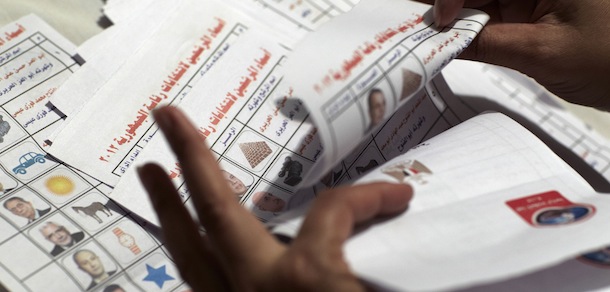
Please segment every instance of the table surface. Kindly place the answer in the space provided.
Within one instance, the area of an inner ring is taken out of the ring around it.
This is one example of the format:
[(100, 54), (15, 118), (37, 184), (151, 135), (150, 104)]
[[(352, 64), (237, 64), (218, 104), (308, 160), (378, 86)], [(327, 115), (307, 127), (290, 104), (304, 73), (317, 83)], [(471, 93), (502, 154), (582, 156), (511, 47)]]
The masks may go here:
[[(36, 14), (43, 19), (62, 34), (68, 39), (77, 45), (81, 44), (91, 37), (102, 31), (109, 23), (104, 17), (102, 9), (104, 5), (104, 0), (52, 0), (48, 1), (30, 0), (0, 0), (0, 26), (4, 25), (16, 20), (21, 17), (31, 13)], [(566, 106), (570, 111), (583, 120), (608, 139), (610, 139), (610, 113), (600, 111), (582, 106), (574, 105), (561, 100), (560, 102)]]

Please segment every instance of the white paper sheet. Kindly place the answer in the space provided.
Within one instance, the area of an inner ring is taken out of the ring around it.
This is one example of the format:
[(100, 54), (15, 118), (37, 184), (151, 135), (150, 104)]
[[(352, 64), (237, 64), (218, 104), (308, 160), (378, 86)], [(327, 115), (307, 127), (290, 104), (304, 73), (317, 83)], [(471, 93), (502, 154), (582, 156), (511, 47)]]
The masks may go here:
[[(86, 61), (82, 69), (66, 82), (51, 101), (59, 109), (71, 120), (91, 99), (112, 77), (116, 73), (138, 52), (143, 44), (163, 26), (166, 25), (167, 16), (173, 12), (181, 1), (175, 1), (174, 4), (165, 3), (143, 11), (131, 21), (113, 26), (83, 44), (78, 50), (79, 55)], [(57, 131), (48, 138), (54, 140)]]
[[(80, 67), (72, 58), (76, 47), (35, 16), (27, 16), (0, 29), (0, 157), (0, 291), (85, 291), (92, 285), (92, 276), (76, 264), (73, 258), (74, 254), (95, 255), (97, 268), (102, 267), (104, 278), (92, 288), (100, 291), (111, 284), (118, 285), (128, 291), (152, 291), (178, 289), (186, 289), (173, 264), (152, 234), (139, 223), (127, 216), (125, 211), (114, 203), (103, 193), (107, 191), (100, 182), (57, 161), (46, 153), (45, 137), (63, 122), (62, 118), (47, 101), (58, 92), (57, 88)], [(154, 275), (168, 276), (161, 279)]]
[[(247, 96), (248, 100), (241, 101), (233, 109), (239, 109), (240, 113), (215, 111), (214, 106), (226, 106), (225, 93), (236, 89), (233, 78), (244, 77), (233, 72), (220, 72), (218, 68), (207, 68), (198, 72), (212, 75), (218, 79), (203, 79), (205, 86), (194, 83), (191, 92), (196, 92), (200, 95), (219, 95), (210, 100), (196, 99), (186, 99), (184, 107), (203, 132), (208, 131), (206, 140), (211, 144), (213, 150), (218, 156), (222, 168), (242, 178), (246, 185), (246, 192), (238, 195), (243, 203), (263, 220), (267, 220), (291, 207), (302, 203), (312, 198), (314, 193), (338, 183), (344, 183), (365, 173), (375, 166), (403, 152), (423, 140), (441, 132), (473, 113), (466, 106), (455, 100), (442, 81), (438, 81), (412, 96), (395, 115), (390, 116), (391, 110), (386, 109), (384, 116), (390, 119), (387, 123), (371, 132), (371, 139), (366, 140), (334, 168), (328, 181), (321, 182), (299, 194), (294, 186), (287, 184), (283, 178), (278, 177), (286, 157), (295, 157), (305, 164), (304, 169), (310, 168), (314, 161), (319, 159), (320, 152), (319, 129), (314, 129), (309, 120), (304, 121), (305, 112), (301, 111), (296, 122), (288, 120), (278, 112), (287, 105), (298, 105), (287, 100), (272, 101), (268, 99), (270, 93), (266, 85), (272, 86), (269, 78), (259, 81), (256, 93)], [(421, 225), (417, 231), (429, 235), (428, 231), (422, 229), (430, 219), (451, 214), (471, 220), (479, 219), (464, 213), (462, 209), (477, 208), (480, 202), (473, 199), (486, 192), (490, 192), (504, 184), (492, 180), (498, 176), (488, 168), (505, 171), (507, 183), (521, 183), (524, 187), (514, 191), (533, 192), (544, 185), (529, 181), (545, 170), (543, 162), (528, 171), (511, 171), (483, 161), (478, 164), (476, 174), (480, 180), (471, 184), (460, 184), (461, 180), (474, 177), (471, 172), (460, 172), (460, 177), (443, 176), (444, 172), (457, 169), (463, 170), (462, 166), (447, 170), (442, 168), (440, 163), (430, 162), (434, 166), (436, 179), (446, 182), (434, 190), (447, 195), (439, 198), (430, 197), (423, 200), (414, 201), (412, 208), (413, 213), (419, 214), (417, 210), (429, 210), (433, 216), (417, 215), (415, 221)], [(430, 274), (408, 273), (421, 276), (415, 281), (411, 281), (405, 286), (394, 279), (384, 284), (394, 288), (415, 287), (430, 287), (436, 273), (446, 273), (447, 277), (432, 284), (445, 288), (450, 288), (497, 279), (522, 273), (555, 263), (574, 255), (577, 250), (582, 250), (582, 245), (574, 244), (565, 246), (570, 251), (550, 249), (539, 255), (539, 260), (526, 265), (518, 262), (521, 258), (506, 260), (503, 264), (506, 269), (491, 269), (476, 275), (477, 279), (473, 280), (467, 272), (476, 269), (476, 263), (471, 265), (469, 259), (464, 259), (462, 263), (468, 263), (464, 269), (451, 270), (451, 266), (437, 270), (430, 268)], [(156, 129), (153, 125), (148, 131), (146, 139), (154, 141), (142, 150), (132, 152), (128, 159), (123, 161), (123, 166), (131, 166), (136, 158), (159, 161), (176, 180), (177, 186), (182, 186), (180, 174), (180, 169), (158, 135), (152, 138)], [(112, 195), (120, 202), (152, 222), (157, 221), (147, 202), (132, 170), (126, 170), (122, 180)], [(383, 265), (377, 266), (375, 261), (366, 259), (369, 254), (359, 254), (364, 249), (358, 246), (358, 238), (352, 246), (350, 255), (365, 264), (354, 263), (365, 277), (372, 277), (373, 282), (388, 276), (402, 278), (400, 259), (387, 263), (400, 265), (398, 269), (383, 270)], [(449, 262), (456, 265), (464, 254), (459, 254), (463, 247), (426, 244), (422, 244), (427, 247), (452, 251), (448, 255), (444, 253), (418, 254), (412, 262), (417, 263), (420, 259), (422, 267), (449, 257)], [(243, 143), (266, 141), (273, 146), (271, 155), (262, 160), (264, 166), (254, 167), (250, 164), (243, 150), (238, 150)], [(254, 197), (257, 192), (270, 192), (284, 200), (285, 206), (278, 212), (262, 210), (256, 206)], [(261, 60), (257, 50), (252, 50), (245, 45), (240, 49), (226, 53), (243, 54), (243, 60), (237, 62), (237, 56), (232, 62), (224, 64), (222, 68), (246, 68), (249, 60)], [(375, 74), (366, 74), (374, 71), (362, 70), (360, 80), (362, 84), (389, 89), (394, 87), (383, 81), (373, 81)], [(571, 176), (560, 181), (550, 178), (545, 182), (557, 187), (561, 194), (576, 192), (573, 185), (564, 186), (565, 182), (575, 178)], [(436, 209), (446, 205), (446, 202), (462, 202), (467, 201), (468, 207), (450, 208), (444, 213), (439, 211), (440, 215), (436, 215)], [(398, 51), (394, 51), (386, 56), (390, 63), (401, 55)], [(470, 239), (458, 233), (454, 242), (458, 243)], [(511, 159), (499, 159), (501, 165), (509, 165), (516, 162)], [(182, 187), (180, 191), (186, 201), (189, 195), (188, 190)], [(482, 250), (495, 251), (483, 242), (479, 246)], [(440, 157), (442, 162), (451, 161), (460, 162), (452, 157)], [(277, 2), (276, 12), (289, 7)], [(583, 198), (578, 196), (564, 195), (570, 201)], [(361, 111), (361, 119), (365, 125), (369, 118)], [(452, 226), (451, 222), (441, 220), (443, 228)], [(398, 87), (393, 89), (395, 96), (402, 96)], [(604, 210), (604, 205), (596, 210), (596, 218), (600, 217), (600, 210)], [(366, 249), (374, 253), (376, 249), (369, 249), (370, 242), (365, 242)], [(255, 113), (249, 116), (245, 113), (253, 107)], [(586, 148), (589, 152), (602, 153), (597, 149)], [(537, 161), (534, 157), (527, 157), (526, 162)], [(280, 52), (282, 48), (274, 48), (267, 51)], [(256, 47), (261, 48), (267, 44), (261, 39), (262, 43)], [(596, 243), (607, 239), (595, 238)], [(418, 183), (421, 177), (416, 177), (413, 182)], [(257, 40), (252, 40), (251, 44), (258, 44)], [(588, 204), (586, 199), (578, 202)], [(224, 58), (217, 63), (223, 65)], [(479, 152), (490, 149), (483, 147)], [(440, 62), (438, 68), (442, 67), (444, 62)], [(211, 86), (218, 88), (210, 91)], [(279, 54), (273, 53), (273, 59)], [(563, 169), (559, 165), (555, 170)], [(202, 117), (201, 112), (208, 113)], [(219, 80), (226, 82), (220, 85)], [(456, 145), (449, 142), (445, 145)], [(482, 227), (482, 231), (490, 231)], [(394, 246), (400, 250), (402, 246)], [(308, 2), (304, 7), (314, 2)], [(282, 74), (277, 74), (279, 80)], [(394, 101), (394, 106), (400, 102)], [(276, 139), (276, 134), (282, 137)]]
[[(153, 122), (149, 116), (151, 110), (160, 105), (175, 102), (184, 96), (200, 76), (204, 74), (230, 46), (246, 28), (249, 20), (235, 11), (215, 1), (209, 1), (204, 5), (193, 6), (185, 0), (180, 7), (166, 20), (167, 24), (145, 41), (140, 49), (100, 88), (83, 108), (56, 137), (50, 150), (57, 157), (110, 185), (114, 185), (147, 142)], [(114, 118), (108, 119), (110, 113)]]
[(569, 148), (609, 181), (610, 181), (610, 141), (588, 126), (557, 102), (557, 98), (533, 80), (518, 72), (501, 67), (479, 63), (459, 60), (450, 64), (444, 72), (451, 88), (459, 95), (470, 96), (472, 100), (471, 103), (476, 101), (475, 97), (487, 98), (519, 114), (538, 125), (547, 133), (560, 143)]
[[(484, 114), (448, 130), (378, 168), (357, 183), (382, 181), (410, 183), (414, 188), (415, 194), (408, 211), (392, 219), (372, 225), (351, 238), (345, 247), (346, 257), (356, 273), (365, 278), (388, 288), (400, 290), (427, 290), (450, 289), (504, 279), (553, 265), (591, 249), (601, 247), (609, 241), (608, 235), (599, 233), (610, 215), (610, 197), (598, 195), (582, 178), (533, 135), (513, 121), (499, 114)], [(586, 210), (561, 224), (561, 220), (551, 222), (541, 213), (550, 210)], [(289, 225), (277, 230), (290, 235)]]
[[(443, 68), (449, 61), (457, 56), (471, 41), (486, 22), (489, 16), (473, 10), (463, 10), (453, 24), (445, 28), (436, 29), (433, 23), (432, 8), (427, 5), (406, 1), (363, 1), (349, 13), (338, 17), (329, 25), (310, 35), (297, 47), (286, 65), (287, 70), (286, 80), (294, 89), (294, 96), (303, 99), (312, 116), (312, 120), (319, 125), (319, 134), (325, 147), (321, 162), (317, 164), (305, 178), (304, 185), (311, 185), (332, 168), (334, 164), (349, 152), (356, 141), (360, 141), (369, 134), (400, 105), (411, 98)], [(386, 111), (377, 116), (373, 107), (375, 96), (381, 96)], [(381, 81), (389, 83), (390, 91), (371, 86)], [(312, 59), (322, 65), (311, 66)], [(343, 39), (336, 36), (351, 35)], [(326, 52), (331, 46), (333, 51)]]

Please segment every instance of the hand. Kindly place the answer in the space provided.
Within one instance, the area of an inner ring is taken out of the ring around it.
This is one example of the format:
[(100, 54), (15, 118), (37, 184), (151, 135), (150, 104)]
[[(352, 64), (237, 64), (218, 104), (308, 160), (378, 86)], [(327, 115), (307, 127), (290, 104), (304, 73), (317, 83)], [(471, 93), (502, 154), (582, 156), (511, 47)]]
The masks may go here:
[[(610, 74), (610, 23), (607, 18), (610, 8), (610, 1), (588, 0), (436, 0), (433, 11), (436, 24), (442, 26), (449, 24), (455, 17), (462, 6), (477, 8), (489, 13), (492, 19), (461, 57), (504, 66), (518, 70), (532, 77), (552, 92), (570, 102), (610, 110), (610, 83), (607, 78)], [(430, 3), (435, 0), (423, 0)]]
[(315, 201), (297, 237), (288, 246), (279, 243), (251, 213), (238, 204), (217, 165), (216, 160), (194, 128), (180, 111), (170, 106), (155, 111), (154, 116), (178, 158), (200, 222), (208, 232), (206, 236), (200, 236), (199, 228), (183, 205), (172, 183), (163, 169), (155, 164), (147, 164), (139, 169), (140, 178), (149, 194), (160, 221), (166, 246), (175, 261), (183, 279), (196, 291), (217, 291), (236, 290), (241, 291), (282, 290), (360, 291), (366, 288), (350, 270), (343, 257), (342, 246), (350, 235), (355, 224), (363, 223), (376, 217), (396, 214), (405, 210), (412, 195), (411, 186), (381, 183), (350, 187), (338, 188), (322, 194)]

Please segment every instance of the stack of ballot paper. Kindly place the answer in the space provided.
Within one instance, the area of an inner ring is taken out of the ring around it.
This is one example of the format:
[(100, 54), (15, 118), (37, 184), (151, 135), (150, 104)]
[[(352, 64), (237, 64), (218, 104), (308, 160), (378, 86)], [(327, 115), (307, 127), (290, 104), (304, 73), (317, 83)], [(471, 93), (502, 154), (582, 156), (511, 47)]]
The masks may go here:
[[(158, 221), (135, 172), (136, 166), (153, 161), (165, 168), (188, 208), (192, 208), (180, 165), (157, 128), (151, 112), (167, 104), (181, 108), (190, 118), (216, 157), (237, 199), (275, 233), (294, 237), (309, 204), (319, 192), (337, 185), (381, 181), (412, 184), (416, 194), (407, 212), (358, 232), (345, 246), (346, 258), (358, 276), (385, 290), (590, 290), (610, 288), (610, 235), (602, 231), (610, 216), (610, 175), (610, 149), (608, 141), (565, 110), (548, 91), (527, 77), (505, 68), (454, 60), (484, 27), (489, 17), (480, 11), (464, 9), (450, 26), (438, 28), (434, 25), (431, 6), (404, 0), (308, 0), (304, 1), (236, 0), (108, 0), (104, 11), (114, 25), (76, 48), (33, 14), (8, 25), (0, 30), (0, 204), (0, 291), (57, 291), (122, 289), (126, 291), (188, 291), (158, 235)], [(78, 262), (82, 256), (92, 257), (102, 268), (104, 277), (96, 277)]]

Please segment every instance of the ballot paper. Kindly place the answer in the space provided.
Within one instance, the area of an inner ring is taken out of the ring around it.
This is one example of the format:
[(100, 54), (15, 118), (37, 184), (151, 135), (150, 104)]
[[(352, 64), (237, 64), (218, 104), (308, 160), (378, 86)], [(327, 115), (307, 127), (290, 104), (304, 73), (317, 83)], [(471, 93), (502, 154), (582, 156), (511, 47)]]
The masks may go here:
[[(250, 65), (266, 55), (258, 48), (264, 48), (270, 55), (266, 67), (259, 71), (257, 81), (250, 84), (250, 88), (259, 88), (242, 99), (212, 104), (202, 99), (185, 99), (178, 105), (192, 120), (201, 133), (207, 135), (205, 140), (218, 160), (227, 177), (242, 187), (234, 189), (236, 198), (262, 220), (266, 221), (313, 198), (316, 193), (340, 183), (355, 179), (420, 142), (476, 114), (462, 105), (452, 94), (442, 79), (436, 79), (414, 98), (397, 111), (376, 134), (363, 142), (335, 168), (331, 174), (313, 187), (304, 188), (297, 185), (323, 152), (316, 129), (307, 116), (307, 111), (299, 100), (283, 99), (279, 101), (269, 97), (279, 89), (282, 80), (278, 70), (283, 59), (281, 47), (275, 46), (260, 36), (252, 35), (244, 37), (245, 42), (235, 45), (209, 74), (219, 78), (205, 78), (190, 91), (192, 95), (211, 94), (224, 97), (238, 89), (242, 76), (223, 70), (227, 65), (233, 68), (242, 68), (245, 76)], [(111, 195), (117, 202), (151, 222), (159, 223), (134, 170), (130, 168), (121, 179)], [(139, 155), (137, 164), (152, 162), (160, 163), (174, 181), (185, 201), (190, 200), (190, 195), (184, 184), (181, 168), (162, 136), (156, 135)], [(284, 202), (279, 206), (264, 206), (256, 197), (267, 192)], [(217, 106), (229, 103), (231, 110), (226, 113), (227, 119), (217, 119)], [(255, 148), (261, 148), (260, 156), (256, 156)], [(251, 50), (251, 44), (256, 44), (255, 50)]]
[[(346, 260), (357, 274), (372, 282), (389, 289), (418, 291), (454, 289), (520, 275), (556, 264), (607, 244), (610, 236), (602, 232), (610, 214), (610, 197), (596, 192), (569, 166), (522, 126), (499, 113), (488, 113), (475, 117), (424, 142), (372, 171), (356, 183), (378, 182), (409, 183), (414, 189), (414, 197), (405, 213), (362, 229), (349, 239), (345, 247)], [(274, 232), (287, 236), (295, 236), (302, 219), (297, 218), (276, 226)]]
[[(429, 145), (418, 148), (387, 165), (411, 163), (407, 168), (418, 170), (415, 160), (430, 169), (430, 174), (421, 171), (410, 178), (415, 188), (416, 196), (409, 211), (395, 219), (378, 224), (353, 237), (346, 246), (346, 256), (356, 273), (395, 288), (415, 290), (448, 289), (483, 281), (494, 281), (510, 276), (519, 275), (552, 265), (607, 244), (609, 238), (601, 232), (610, 214), (610, 197), (595, 193), (582, 178), (552, 153), (545, 153), (542, 144), (509, 119), (483, 115), (425, 142)], [(393, 169), (380, 168), (376, 175), (394, 175)], [(370, 176), (368, 181), (383, 179)], [(437, 173), (434, 164), (441, 166)]]
[[(498, 66), (463, 60), (457, 60), (447, 66), (444, 71), (447, 81), (454, 92), (471, 101), (465, 101), (473, 104), (481, 101), (476, 99), (487, 99), (518, 113), (528, 120), (536, 124), (557, 141), (567, 147), (610, 182), (610, 144), (608, 140), (573, 114), (558, 102), (558, 98), (546, 90), (532, 79), (516, 71)], [(477, 80), (477, 86), (473, 86), (472, 80)], [(467, 75), (462, 72), (469, 72)]]
[(66, 122), (47, 137), (48, 140), (54, 140), (56, 135), (60, 132), (93, 97), (125, 64), (132, 56), (138, 52), (148, 38), (157, 33), (159, 29), (165, 25), (167, 17), (176, 7), (177, 1), (173, 3), (164, 2), (157, 5), (148, 7), (130, 21), (115, 25), (81, 45), (77, 50), (79, 59), (86, 62), (82, 68), (71, 77), (59, 90), (58, 94), (51, 98), (52, 104), (67, 116)]
[[(254, 29), (248, 29), (201, 79), (189, 89), (189, 96), (219, 96), (215, 99), (184, 98), (179, 105), (191, 118), (218, 158), (228, 180), (238, 180), (241, 187), (235, 190), (235, 196), (263, 221), (270, 220), (280, 213), (310, 200), (318, 191), (338, 183), (344, 183), (374, 169), (381, 169), (384, 162), (473, 115), (474, 111), (455, 97), (441, 78), (432, 79), (472, 38), (485, 22), (485, 17), (467, 10), (450, 28), (434, 30), (428, 8), (419, 14), (414, 13), (392, 27), (386, 22), (382, 31), (367, 23), (363, 35), (372, 35), (371, 41), (355, 38), (352, 43), (334, 46), (337, 56), (351, 56), (347, 60), (335, 57), (337, 71), (322, 72), (284, 60), (288, 52), (283, 44)], [(408, 284), (394, 282), (402, 270), (397, 268), (390, 281), (366, 269), (359, 275), (385, 287), (398, 288), (452, 288), (505, 278), (553, 264), (590, 248), (601, 247), (605, 242), (603, 237), (596, 242), (546, 254), (529, 265), (516, 264), (513, 269), (498, 269), (485, 274), (448, 276), (445, 281), (435, 282), (428, 276)], [(111, 195), (114, 199), (146, 219), (156, 223), (156, 218), (149, 205), (133, 171), (129, 166)], [(149, 144), (137, 153), (137, 164), (152, 161), (161, 163), (174, 181), (187, 205), (191, 195), (183, 185), (181, 169), (160, 137), (151, 134)], [(454, 190), (448, 197), (432, 197), (421, 206), (433, 209), (451, 202), (455, 203), (470, 200), (455, 194), (466, 194), (474, 197), (502, 185), (492, 182), (493, 172), (481, 170), (482, 177), (476, 191), (472, 190), (472, 184), (463, 184), (467, 189)], [(305, 175), (309, 170), (322, 175), (326, 171), (316, 171), (314, 164), (325, 160), (330, 173), (312, 188), (304, 187)], [(283, 79), (283, 72), (294, 67), (303, 76), (318, 76), (319, 85), (297, 77), (303, 83)], [(385, 104), (381, 112), (381, 121), (374, 120), (370, 95), (382, 93)], [(354, 9), (353, 19), (362, 19), (358, 12), (374, 11), (379, 15), (392, 14), (381, 5), (373, 9), (364, 1), (362, 10)], [(408, 165), (410, 175), (432, 172), (430, 166), (420, 161)], [(337, 132), (345, 135), (323, 143), (341, 151), (329, 152), (327, 147), (322, 149), (323, 131)], [(275, 197), (283, 203), (276, 206), (263, 205), (257, 200), (262, 194)], [(313, 38), (304, 39), (303, 44), (331, 43), (332, 38)], [(335, 122), (344, 114), (347, 121), (362, 121), (357, 124)], [(333, 61), (320, 54), (319, 62), (332, 65)], [(332, 92), (317, 98), (306, 98), (326, 90)], [(522, 178), (540, 178), (521, 170)], [(243, 68), (244, 74), (237, 74), (240, 70), (228, 71), (223, 68)], [(507, 176), (511, 183), (530, 184)], [(442, 171), (437, 173), (439, 179), (451, 181), (449, 176), (441, 176)], [(564, 165), (550, 165), (553, 170), (565, 169)], [(302, 51), (316, 52), (304, 45)], [(576, 181), (588, 187), (576, 174)], [(322, 119), (314, 114), (327, 113)], [(295, 55), (299, 56), (299, 47), (295, 46)], [(320, 34), (333, 34), (321, 29)], [(556, 201), (555, 193), (548, 194)], [(477, 167), (491, 167), (482, 163)], [(150, 131), (156, 133), (154, 125)], [(568, 196), (566, 201), (575, 200)], [(312, 57), (304, 56), (303, 61)]]
[[(318, 125), (318, 133), (325, 148), (323, 156), (306, 177), (303, 185), (311, 185), (332, 168), (338, 160), (347, 155), (355, 141), (360, 141), (378, 129), (379, 125), (406, 101), (414, 97), (447, 64), (469, 45), (488, 19), (487, 15), (474, 10), (463, 10), (450, 26), (439, 29), (434, 26), (431, 11), (426, 6), (402, 1), (391, 5), (378, 5), (367, 7), (363, 4), (343, 17), (338, 18), (329, 25), (310, 35), (297, 47), (286, 64), (287, 69), (286, 82), (294, 87), (294, 96), (302, 99), (309, 110), (313, 121)], [(333, 54), (322, 54), (318, 44), (326, 44), (333, 49)], [(349, 31), (357, 31), (363, 37), (337, 38)], [(374, 108), (376, 98), (383, 102), (383, 109)], [(320, 65), (311, 67), (311, 60), (318, 60)]]
[[(104, 15), (116, 25), (123, 22), (127, 21), (131, 18), (139, 16), (142, 12), (142, 11), (146, 10), (152, 6), (163, 6), (164, 3), (161, 3), (161, 1), (147, 0), (107, 0), (103, 8)], [(170, 1), (163, 1), (168, 3), (172, 1)]]
[[(29, 15), (0, 29), (0, 162), (0, 279), (0, 291), (80, 291), (96, 289), (100, 291), (109, 285), (117, 285), (128, 291), (152, 291), (176, 289), (185, 289), (176, 269), (156, 238), (152, 235), (153, 229), (144, 229), (145, 222), (139, 222), (127, 216), (128, 212), (109, 200), (106, 195), (108, 188), (96, 180), (58, 161), (47, 153), (46, 137), (63, 123), (63, 116), (49, 103), (49, 99), (59, 92), (58, 88), (79, 69), (79, 63), (72, 57), (76, 55), (76, 47), (37, 17)], [(85, 269), (80, 269), (74, 259), (76, 254), (96, 257), (97, 264), (107, 276), (95, 283)]]
[[(352, 9), (360, 0), (333, 0), (321, 1), (315, 0), (303, 1), (281, 0), (226, 0), (225, 3), (245, 13), (260, 22), (272, 27), (275, 32), (288, 35), (292, 38), (298, 39), (302, 37), (307, 33), (317, 29), (321, 25), (338, 15), (346, 12)], [(142, 11), (166, 2), (172, 3), (175, 1), (165, 0), (109, 0), (104, 7), (104, 13), (112, 22), (116, 24), (124, 22), (139, 15), (133, 11)]]
[[(378, 27), (364, 36), (375, 36), (379, 31), (396, 35), (394, 40), (385, 39), (378, 45), (381, 52), (369, 53), (371, 59), (353, 71), (354, 80), (367, 80), (359, 83), (358, 100), (347, 111), (361, 128), (353, 127), (351, 135), (347, 130), (341, 139), (351, 139), (352, 155), (347, 147), (332, 171), (322, 183), (305, 187), (303, 183), (305, 176), (324, 155), (319, 133), (321, 128), (327, 126), (313, 123), (306, 107), (307, 101), (294, 98), (291, 87), (283, 79), (285, 55), (289, 52), (280, 45), (250, 29), (227, 51), (225, 56), (190, 90), (189, 94), (179, 105), (193, 121), (212, 150), (217, 156), (226, 176), (240, 185), (234, 195), (261, 220), (266, 221), (313, 198), (316, 193), (340, 182), (355, 179), (420, 142), (475, 114), (456, 100), (441, 78), (425, 86), (422, 77), (432, 78), (433, 72), (420, 71), (414, 88), (400, 90), (406, 83), (404, 73), (417, 55), (407, 53), (408, 45), (427, 44), (423, 36), (442, 35), (447, 38), (429, 40), (439, 46), (448, 46), (438, 56), (436, 66), (442, 66), (442, 61), (461, 49), (461, 45), (449, 46), (443, 43), (456, 34), (452, 29), (434, 30), (428, 5), (406, 2), (404, 9), (412, 9), (405, 22), (403, 13), (395, 13), (379, 22)], [(134, 170), (127, 170), (112, 193), (114, 200), (155, 224), (157, 220)], [(154, 136), (146, 147), (138, 152), (136, 164), (154, 161), (161, 163), (174, 181), (185, 201), (191, 198), (182, 181), (182, 170), (161, 136)], [(384, 105), (378, 123), (365, 132), (365, 123), (370, 123), (368, 116), (367, 93), (380, 91)], [(351, 11), (339, 24), (359, 22), (363, 13), (387, 5), (376, 1), (368, 1)], [(260, 201), (263, 194), (277, 198), (281, 203), (269, 207)], [(421, 45), (424, 51), (434, 50), (429, 46)], [(387, 66), (382, 71), (375, 62)], [(324, 36), (335, 32), (320, 31)], [(214, 98), (192, 98), (206, 95)], [(345, 46), (350, 53), (353, 46)]]
[[(102, 86), (93, 93), (89, 100), (52, 141), (51, 153), (59, 158), (110, 185), (114, 185), (136, 157), (154, 131), (150, 111), (161, 105), (174, 103), (187, 93), (196, 81), (230, 46), (249, 25), (247, 19), (228, 7), (214, 1), (209, 1), (209, 5), (188, 6), (192, 1), (186, 0), (178, 3), (179, 7), (169, 14), (166, 24), (148, 38)], [(110, 112), (114, 118), (108, 119)]]
[[(5, 88), (13, 100), (2, 105), (12, 129), (27, 131), (32, 143), (17, 141), (5, 147), (22, 151), (0, 157), (8, 182), (0, 203), (22, 196), (41, 216), (32, 222), (0, 207), (0, 284), (12, 290), (100, 290), (117, 285), (126, 290), (163, 291), (187, 290), (155, 234), (156, 218), (132, 166), (154, 161), (165, 168), (189, 209), (191, 195), (184, 185), (182, 171), (150, 116), (152, 109), (170, 103), (185, 110), (216, 157), (234, 191), (232, 195), (277, 232), (292, 235), (298, 230), (298, 212), (322, 190), (341, 184), (382, 180), (413, 185), (417, 194), (408, 212), (359, 233), (346, 245), (347, 258), (359, 276), (387, 290), (457, 289), (501, 281), (472, 289), (528, 287), (609, 287), (599, 267), (607, 266), (606, 248), (610, 239), (599, 231), (609, 212), (606, 196), (598, 194), (580, 176), (521, 126), (500, 114), (487, 114), (471, 119), (482, 109), (451, 91), (463, 85), (465, 95), (487, 85), (494, 99), (511, 109), (535, 108), (527, 116), (569, 147), (601, 174), (607, 174), (606, 142), (559, 108), (544, 109), (540, 86), (512, 73), (473, 66), (446, 70), (449, 84), (438, 73), (474, 38), (488, 17), (473, 10), (463, 10), (454, 23), (439, 29), (433, 25), (431, 7), (405, 0), (363, 1), (353, 9), (357, 1), (219, 1), (108, 1), (107, 10), (116, 25), (78, 49), (78, 58), (72, 45), (53, 40), (64, 47), (65, 63), (75, 73), (62, 79), (47, 78), (32, 88), (8, 84)], [(108, 275), (98, 284), (74, 260), (86, 250), (98, 257)], [(592, 282), (573, 281), (566, 285), (561, 280), (550, 286), (522, 275), (536, 271), (543, 279), (553, 273), (591, 273)], [(71, 234), (75, 243), (64, 248), (53, 243), (52, 229)], [(32, 30), (13, 25), (0, 34), (19, 35)], [(16, 78), (29, 67), (4, 67), (18, 75), (1, 78)], [(49, 99), (60, 111), (41, 113)], [(50, 156), (45, 154), (48, 140), (53, 143)], [(55, 88), (53, 92), (41, 91), (44, 84)], [(273, 204), (265, 204), (261, 198), (272, 198)], [(21, 149), (22, 144), (38, 148)], [(6, 141), (16, 141), (7, 133)]]

